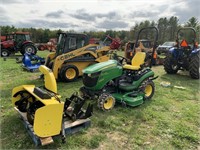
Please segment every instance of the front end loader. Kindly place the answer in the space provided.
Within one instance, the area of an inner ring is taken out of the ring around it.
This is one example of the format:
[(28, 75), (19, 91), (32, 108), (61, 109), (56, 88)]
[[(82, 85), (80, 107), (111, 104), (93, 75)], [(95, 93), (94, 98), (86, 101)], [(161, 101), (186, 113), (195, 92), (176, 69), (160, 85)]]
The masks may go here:
[(120, 46), (120, 42), (108, 36), (107, 37), (106, 39), (111, 38), (112, 42), (110, 46), (106, 46), (102, 44), (89, 44), (89, 41), (87, 35), (83, 34), (67, 33), (60, 33), (59, 35), (57, 48), (56, 52), (51, 53), (47, 56), (46, 60), (45, 65), (51, 69), (52, 69), (54, 75), (56, 79), (60, 79), (63, 81), (68, 82), (76, 80), (78, 77), (83, 75), (83, 74), (82, 70), (90, 65), (100, 62), (103, 62), (109, 60), (109, 57), (108, 52), (111, 50), (116, 49)]
[(85, 101), (74, 94), (64, 102), (61, 101), (61, 97), (57, 92), (57, 86), (55, 78), (52, 71), (44, 65), (40, 65), (39, 69), (44, 75), (44, 80), (45, 82), (44, 87), (37, 87), (34, 85), (23, 85), (16, 87), (12, 90), (12, 103), (16, 108), (19, 112), (26, 113), (27, 121), (33, 126), (33, 130), (35, 134), (39, 137), (43, 138), (51, 136), (59, 135), (61, 132), (63, 137), (65, 137), (63, 134), (63, 125), (65, 117), (67, 117), (74, 121), (78, 119), (84, 119), (90, 117), (92, 114), (92, 105), (88, 105), (86, 112), (82, 107)]

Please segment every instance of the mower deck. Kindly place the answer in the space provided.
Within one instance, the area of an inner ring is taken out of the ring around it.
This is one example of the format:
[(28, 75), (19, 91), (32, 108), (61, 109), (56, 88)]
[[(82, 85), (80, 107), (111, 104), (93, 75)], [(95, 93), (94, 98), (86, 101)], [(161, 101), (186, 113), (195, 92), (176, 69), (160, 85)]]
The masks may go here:
[[(42, 145), (42, 146), (50, 144), (54, 142), (53, 139), (53, 137), (47, 137), (43, 138), (39, 137), (35, 134), (33, 130), (33, 126), (28, 122), (26, 115), (27, 114), (20, 111), (15, 107), (14, 107), (17, 112), (18, 112), (27, 131), (36, 146)], [(65, 119), (64, 117), (64, 124), (63, 122), (64, 128), (64, 134), (73, 134), (85, 128), (88, 128), (91, 124), (91, 122), (89, 118), (85, 119), (79, 119), (73, 122), (73, 121), (66, 117)]]
[(131, 93), (122, 94), (123, 93), (113, 93), (112, 95), (115, 99), (117, 102), (122, 103), (122, 105), (123, 105), (127, 106), (126, 105), (134, 107), (142, 104), (144, 100), (143, 101), (144, 97), (144, 94), (139, 94), (135, 95), (129, 96), (129, 94), (131, 95)]
[(28, 71), (33, 72), (37, 70), (39, 69), (37, 68), (39, 68), (41, 64), (35, 64), (31, 66), (28, 66), (22, 65), (22, 68)]

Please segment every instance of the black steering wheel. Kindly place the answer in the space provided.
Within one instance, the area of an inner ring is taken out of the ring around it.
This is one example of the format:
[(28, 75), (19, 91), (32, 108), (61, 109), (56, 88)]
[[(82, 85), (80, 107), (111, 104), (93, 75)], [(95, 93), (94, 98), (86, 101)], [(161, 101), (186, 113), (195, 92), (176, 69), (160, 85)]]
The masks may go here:
[(115, 61), (116, 59), (120, 65), (124, 65), (127, 64), (127, 58), (124, 58), (126, 57), (116, 55), (115, 57)]

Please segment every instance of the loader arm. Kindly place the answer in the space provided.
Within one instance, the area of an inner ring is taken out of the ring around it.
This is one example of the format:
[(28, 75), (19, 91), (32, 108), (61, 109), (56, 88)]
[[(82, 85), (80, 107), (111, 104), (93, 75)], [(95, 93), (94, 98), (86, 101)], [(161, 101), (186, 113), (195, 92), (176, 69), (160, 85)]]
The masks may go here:
[(47, 66), (49, 66), (49, 64), (56, 56), (56, 52), (51, 52), (53, 53), (48, 54), (46, 58), (45, 63), (44, 65)]
[[(53, 69), (52, 68), (53, 72), (53, 73), (56, 79), (58, 79), (58, 75), (59, 71), (64, 63), (67, 61), (77, 57), (85, 54), (89, 54), (96, 60), (97, 57), (98, 59), (98, 53), (103, 52), (101, 51), (106, 51), (111, 50), (106, 46), (101, 49), (93, 50), (88, 48), (94, 47), (99, 45), (97, 44), (90, 44), (86, 46), (70, 52), (65, 54), (63, 54), (57, 57), (56, 58), (54, 62)], [(97, 61), (98, 62), (99, 58)]]

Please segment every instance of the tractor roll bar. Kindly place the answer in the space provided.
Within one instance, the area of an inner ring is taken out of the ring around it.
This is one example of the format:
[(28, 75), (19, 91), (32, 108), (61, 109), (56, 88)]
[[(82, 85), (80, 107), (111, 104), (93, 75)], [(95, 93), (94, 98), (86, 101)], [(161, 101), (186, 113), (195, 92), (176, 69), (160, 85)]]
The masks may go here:
[(178, 40), (178, 35), (181, 30), (192, 30), (194, 33), (194, 41), (196, 38), (196, 30), (192, 27), (183, 27), (185, 28), (180, 28), (177, 32), (177, 38)]
[(192, 30), (194, 34), (193, 45), (195, 47), (196, 42), (195, 44), (196, 38), (196, 30), (192, 27), (182, 27), (184, 28), (180, 28), (177, 32), (176, 43), (177, 41), (177, 47), (179, 47), (179, 36), (178, 36), (180, 31), (183, 30)]
[(158, 28), (153, 26), (149, 26), (151, 27), (147, 27), (140, 29), (140, 31), (138, 33), (134, 47), (134, 51), (135, 50), (137, 45), (138, 45), (138, 42), (141, 32), (145, 30), (155, 30), (155, 34), (156, 32), (153, 45), (153, 49), (151, 59), (150, 66), (149, 67), (151, 68), (153, 60), (153, 56), (155, 52), (157, 45), (158, 38), (159, 32)]

